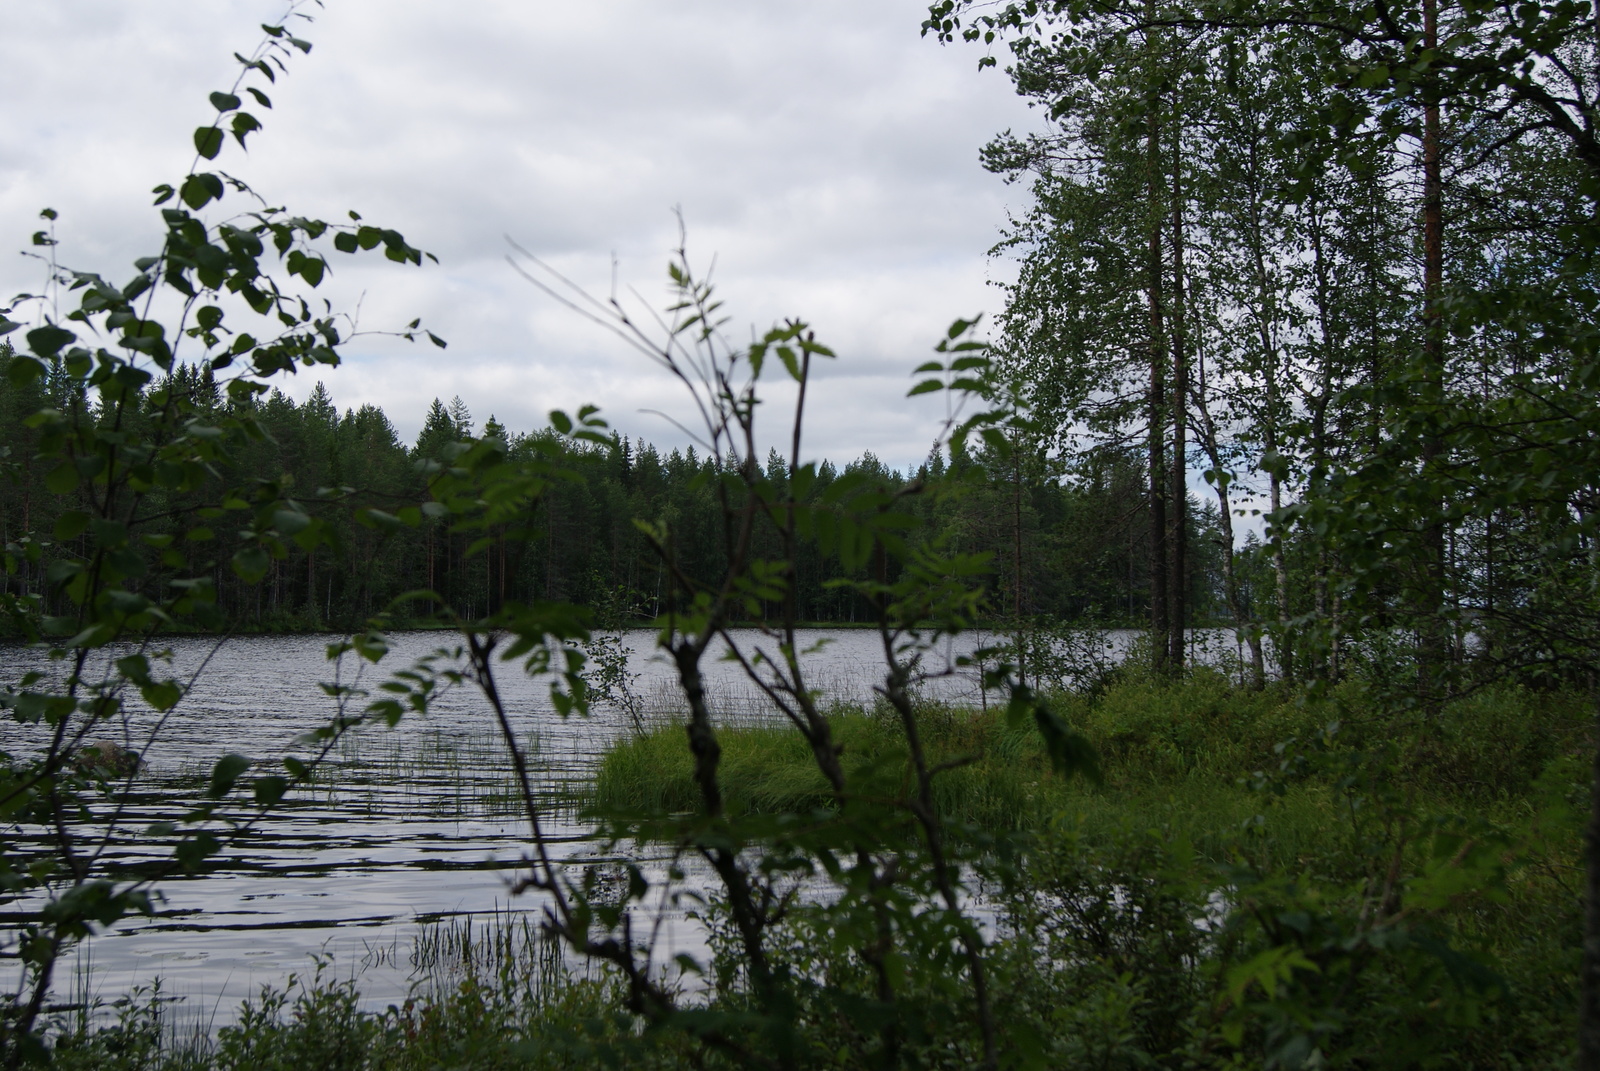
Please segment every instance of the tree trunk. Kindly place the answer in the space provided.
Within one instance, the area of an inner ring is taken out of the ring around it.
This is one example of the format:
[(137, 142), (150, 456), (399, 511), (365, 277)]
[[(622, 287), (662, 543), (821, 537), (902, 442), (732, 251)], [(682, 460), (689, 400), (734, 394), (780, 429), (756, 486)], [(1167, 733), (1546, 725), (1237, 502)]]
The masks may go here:
[(1237, 636), (1243, 637), (1251, 650), (1252, 688), (1259, 690), (1265, 685), (1265, 669), (1260, 630), (1254, 627), (1245, 611), (1237, 579), (1234, 529), (1230, 490), (1230, 475), (1224, 468), (1214, 422), (1209, 412), (1204, 361), (1199, 364), (1199, 382), (1195, 407), (1199, 423), (1200, 438), (1215, 475), (1215, 488), (1218, 499), (1224, 545), (1223, 566), (1225, 593)]
[[(1333, 316), (1331, 312), (1330, 285), (1323, 239), (1323, 226), (1319, 203), (1314, 195), (1308, 204), (1315, 284), (1314, 299), (1317, 312), (1319, 369), (1317, 394), (1311, 405), (1311, 493), (1314, 498), (1323, 493), (1328, 466), (1327, 411), (1333, 396), (1333, 354), (1337, 351)], [(1336, 680), (1339, 675), (1339, 595), (1330, 586), (1330, 558), (1325, 545), (1319, 545), (1315, 578), (1316, 613), (1327, 635), (1327, 648), (1324, 672), (1328, 680)]]
[[(1273, 556), (1278, 632), (1275, 654), (1278, 662), (1280, 679), (1292, 682), (1295, 678), (1293, 639), (1290, 630), (1290, 604), (1285, 546), (1280, 527), (1274, 526)], [(1282, 508), (1282, 481), (1276, 470), (1270, 475), (1270, 508), (1275, 515)]]
[(1187, 351), (1184, 263), (1184, 193), (1182, 185), (1181, 144), (1182, 131), (1180, 123), (1175, 130), (1172, 166), (1172, 220), (1173, 292), (1171, 327), (1173, 364), (1171, 409), (1173, 434), (1172, 439), (1170, 502), (1168, 513), (1169, 609), (1168, 668), (1173, 673), (1181, 672), (1185, 659), (1188, 584), (1187, 561), (1187, 427), (1189, 376)]
[[(1150, 362), (1148, 408), (1149, 493), (1150, 505), (1150, 601), (1152, 668), (1158, 673), (1166, 673), (1170, 623), (1168, 601), (1169, 572), (1170, 568), (1166, 491), (1165, 433), (1167, 402), (1163, 313), (1163, 280), (1160, 141), (1159, 95), (1155, 71), (1158, 45), (1155, 30), (1146, 30), (1149, 89), (1147, 96), (1146, 165), (1149, 206), (1147, 281)], [(1152, 22), (1155, 18), (1155, 0), (1147, 0), (1146, 11)]]
[[(1431, 77), (1424, 81), (1424, 117), (1422, 147), (1423, 179), (1424, 314), (1425, 406), (1436, 405), (1443, 388), (1443, 328), (1439, 303), (1443, 287), (1441, 134), (1440, 108), (1436, 83)], [(1444, 503), (1440, 503), (1422, 531), (1424, 554), (1422, 588), (1417, 609), (1420, 623), (1419, 684), (1425, 709), (1433, 710), (1442, 698), (1440, 684), (1448, 657), (1448, 643), (1440, 614), (1444, 603), (1446, 568), (1446, 533), (1443, 521)], [(1437, 0), (1424, 0), (1424, 49), (1437, 48)], [(1429, 431), (1422, 445), (1421, 458), (1423, 473), (1427, 474), (1443, 449), (1436, 436)]]

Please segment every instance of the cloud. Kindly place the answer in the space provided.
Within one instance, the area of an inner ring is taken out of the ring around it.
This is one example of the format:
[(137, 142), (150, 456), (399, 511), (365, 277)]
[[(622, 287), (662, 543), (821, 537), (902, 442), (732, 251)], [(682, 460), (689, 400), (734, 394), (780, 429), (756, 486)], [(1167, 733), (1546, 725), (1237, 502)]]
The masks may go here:
[[(813, 450), (842, 460), (868, 449), (902, 467), (925, 456), (938, 412), (904, 400), (908, 374), (950, 320), (999, 305), (986, 255), (1016, 191), (980, 169), (976, 151), (991, 135), (1032, 121), (1003, 74), (976, 70), (977, 52), (918, 38), (925, 6), (914, 0), (756, 4), (720, 0), (493, 1), (451, 6), (425, 0), (331, 0), (302, 34), (315, 44), (270, 91), (275, 105), (246, 157), (231, 149), (221, 162), (294, 211), (334, 218), (354, 207), (440, 257), (438, 268), (338, 262), (325, 290), (337, 306), (360, 304), (363, 327), (404, 324), (416, 315), (451, 343), (447, 352), (370, 336), (351, 343), (349, 365), (323, 376), (340, 406), (380, 403), (405, 435), (415, 435), (428, 400), (460, 394), (474, 413), (529, 429), (552, 407), (600, 401), (627, 432), (670, 444), (682, 438), (640, 408), (676, 409), (669, 384), (628, 350), (525, 285), (504, 262), (506, 234), (588, 287), (609, 291), (614, 254), (622, 283), (659, 302), (681, 208), (698, 262), (711, 263), (735, 323), (763, 327), (786, 316), (804, 316), (842, 356), (822, 374), (811, 410)], [(43, 205), (60, 209), (63, 260), (119, 276), (158, 236), (147, 190), (187, 169), (190, 128), (208, 117), (205, 93), (229, 84), (260, 23), (277, 17), (282, 5), (243, 0), (198, 5), (191, 0), (54, 0), (13, 6), (0, 50), (0, 88), (13, 109), (0, 141), (0, 220), (12, 245), (25, 245)], [(40, 266), (15, 257), (0, 272), (2, 292), (38, 289)], [(303, 397), (313, 381), (302, 374), (287, 389)]]

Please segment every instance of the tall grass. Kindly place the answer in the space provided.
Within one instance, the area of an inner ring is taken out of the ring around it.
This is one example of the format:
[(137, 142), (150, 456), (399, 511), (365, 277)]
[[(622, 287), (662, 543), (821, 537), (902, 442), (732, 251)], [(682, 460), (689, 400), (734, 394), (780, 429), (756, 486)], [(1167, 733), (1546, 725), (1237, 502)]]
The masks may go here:
[[(1071, 725), (1089, 738), (1101, 756), (1105, 782), (1098, 787), (1054, 775), (1032, 726), (1009, 727), (1001, 714), (928, 703), (918, 711), (931, 762), (969, 761), (938, 776), (935, 800), (950, 823), (989, 831), (1024, 830), (1064, 821), (1095, 840), (1133, 828), (1164, 828), (1190, 841), (1203, 854), (1219, 857), (1241, 828), (1255, 829), (1276, 863), (1290, 862), (1328, 843), (1349, 820), (1349, 790), (1302, 770), (1308, 750), (1353, 755), (1385, 750), (1407, 789), (1439, 805), (1515, 808), (1550, 768), (1579, 760), (1587, 748), (1589, 710), (1584, 696), (1506, 688), (1462, 698), (1428, 721), (1383, 713), (1356, 684), (1315, 697), (1279, 689), (1242, 690), (1220, 674), (1201, 670), (1179, 684), (1132, 676), (1091, 695), (1059, 694), (1052, 700)], [(785, 723), (726, 726), (720, 734), (722, 788), (732, 813), (802, 812), (834, 803), (802, 737)], [(693, 810), (700, 799), (682, 726), (663, 724), (643, 735), (617, 740), (601, 758), (587, 806), (596, 814), (678, 813)], [(890, 711), (858, 708), (836, 708), (830, 719), (854, 795), (903, 801), (913, 785), (902, 734)]]
[(441, 1068), (550, 1069), (611, 1064), (625, 1056), (632, 1067), (679, 1066), (669, 1046), (641, 1047), (604, 974), (572, 970), (559, 949), (526, 914), (505, 912), (483, 918), (451, 917), (422, 927), (408, 955), (418, 974), (409, 999), (380, 1011), (364, 1010), (357, 980), (333, 976), (328, 959), (316, 959), (309, 973), (291, 975), (283, 986), (265, 986), (239, 1008), (235, 1021), (213, 1032), (191, 1026), (185, 1031), (169, 1018), (169, 1002), (158, 987), (138, 991), (117, 1003), (115, 1022), (96, 1025), (84, 1014), (57, 1030), (52, 1066), (67, 1071), (436, 1071)]

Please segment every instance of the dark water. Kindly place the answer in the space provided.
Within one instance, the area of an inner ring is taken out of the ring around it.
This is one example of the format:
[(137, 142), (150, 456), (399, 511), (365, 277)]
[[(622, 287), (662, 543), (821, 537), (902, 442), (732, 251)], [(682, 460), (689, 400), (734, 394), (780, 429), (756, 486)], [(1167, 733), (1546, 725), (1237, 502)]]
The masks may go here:
[[(528, 845), (526, 821), (489, 709), (477, 691), (464, 687), (439, 696), (426, 716), (410, 716), (393, 729), (362, 726), (344, 739), (328, 777), (293, 796), (230, 849), (205, 876), (164, 880), (156, 917), (128, 920), (86, 944), (61, 970), (54, 997), (63, 1002), (110, 1000), (157, 981), (188, 1020), (215, 1026), (232, 1020), (241, 999), (325, 959), (324, 975), (359, 978), (365, 1005), (378, 1008), (403, 1000), (414, 985), (439, 981), (439, 960), (417, 960), (418, 940), (477, 918), (502, 927), (537, 918), (537, 900), (508, 895)], [(375, 691), (381, 679), (452, 639), (441, 632), (393, 635), (390, 655), (376, 667), (326, 660), (327, 636), (233, 638), (221, 645), (198, 638), (171, 641), (172, 668), (180, 675), (196, 674), (193, 688), (168, 720), (136, 709), (104, 736), (148, 751), (135, 802), (104, 846), (104, 860), (130, 867), (170, 853), (141, 832), (153, 821), (172, 817), (220, 756), (234, 751), (269, 764), (296, 750), (295, 738), (327, 722), (336, 709), (318, 684), (336, 679)], [(606, 744), (632, 725), (619, 710), (598, 709), (588, 717), (562, 718), (551, 705), (548, 682), (506, 665), (499, 681), (518, 736), (530, 744), (554, 855), (567, 867), (608, 867), (608, 855), (570, 805), (572, 790), (586, 782)], [(834, 700), (870, 701), (882, 661), (876, 634), (862, 630), (808, 633), (803, 645), (830, 640), (807, 658), (815, 687)], [(623, 637), (638, 690), (655, 716), (670, 717), (675, 707), (671, 669), (652, 649), (653, 633), (638, 630)], [(765, 717), (755, 689), (731, 662), (712, 660), (707, 665), (713, 708), (729, 721)], [(663, 924), (662, 960), (702, 947), (699, 930), (669, 910)], [(979, 697), (974, 673), (962, 669), (924, 685), (930, 696), (976, 703)], [(28, 668), (46, 668), (34, 651), (0, 647), (0, 678), (12, 683)], [(31, 728), (0, 722), (0, 748), (21, 752), (38, 745)], [(668, 862), (659, 849), (631, 847), (628, 853), (661, 878)], [(989, 638), (975, 635), (937, 654), (928, 667), (937, 669)], [(1126, 649), (1132, 634), (1106, 636), (1113, 658)], [(12, 958), (0, 970), (19, 970)]]
[[(295, 795), (237, 844), (205, 876), (164, 880), (156, 918), (128, 920), (87, 944), (62, 973), (55, 995), (59, 1001), (110, 1000), (160, 979), (163, 993), (204, 1022), (226, 1023), (243, 997), (311, 967), (313, 955), (332, 957), (326, 971), (340, 978), (358, 974), (366, 1004), (377, 1007), (401, 1000), (419, 977), (413, 953), (417, 937), (433, 926), (493, 916), (499, 925), (540, 907), (532, 898), (508, 896), (527, 843), (527, 826), (489, 709), (475, 689), (460, 688), (436, 698), (428, 715), (405, 718), (396, 728), (362, 727), (345, 738), (329, 777)], [(318, 683), (337, 679), (368, 688), (451, 638), (436, 632), (392, 636), (393, 651), (376, 667), (326, 661), (327, 636), (234, 638), (219, 646), (199, 638), (172, 641), (172, 669), (182, 677), (199, 672), (191, 692), (163, 724), (150, 711), (132, 711), (123, 726), (108, 726), (104, 737), (149, 750), (135, 801), (103, 849), (107, 863), (130, 866), (169, 853), (141, 832), (153, 821), (174, 817), (175, 797), (193, 801), (200, 780), (220, 756), (233, 751), (269, 763), (296, 751), (295, 738), (325, 723), (336, 710)], [(605, 866), (605, 856), (566, 801), (573, 785), (586, 781), (605, 745), (632, 724), (619, 711), (601, 709), (586, 717), (561, 718), (551, 705), (548, 683), (507, 665), (499, 682), (519, 737), (530, 743), (556, 856), (571, 866)], [(869, 699), (878, 653), (874, 633), (845, 630), (810, 658), (818, 687), (837, 699)], [(659, 717), (672, 709), (670, 668), (651, 650), (651, 632), (626, 634), (636, 689)], [(713, 706), (730, 720), (760, 717), (756, 693), (734, 664), (709, 662)], [(42, 664), (36, 652), (0, 648), (0, 674), (9, 681)], [(698, 932), (668, 920), (664, 956), (699, 948)], [(0, 747), (21, 752), (38, 745), (28, 728), (4, 722)], [(955, 676), (929, 686), (950, 698), (974, 697), (972, 679)], [(644, 862), (664, 871), (666, 861), (644, 852)]]

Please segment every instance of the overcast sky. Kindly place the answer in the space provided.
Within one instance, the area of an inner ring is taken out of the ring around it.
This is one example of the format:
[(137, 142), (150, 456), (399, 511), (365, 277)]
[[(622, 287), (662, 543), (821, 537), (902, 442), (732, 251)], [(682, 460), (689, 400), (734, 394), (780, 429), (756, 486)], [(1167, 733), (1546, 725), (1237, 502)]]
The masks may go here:
[[(845, 460), (869, 449), (898, 467), (925, 457), (942, 409), (938, 401), (904, 399), (910, 374), (952, 319), (998, 308), (1006, 264), (987, 258), (1007, 213), (1026, 197), (978, 166), (979, 147), (999, 131), (1037, 123), (1001, 72), (977, 70), (978, 51), (919, 38), (922, 0), (814, 0), (788, 4), (724, 0), (477, 0), (330, 0), (299, 33), (314, 45), (270, 91), (275, 105), (246, 157), (230, 147), (218, 162), (294, 212), (336, 218), (352, 207), (440, 257), (423, 270), (340, 259), (325, 290), (336, 304), (360, 301), (363, 328), (395, 327), (417, 316), (449, 341), (449, 350), (373, 338), (351, 344), (345, 366), (323, 376), (340, 408), (376, 402), (411, 440), (431, 399), (460, 395), (480, 423), (491, 413), (517, 431), (543, 425), (547, 409), (596, 402), (620, 431), (670, 446), (683, 438), (646, 408), (682, 412), (672, 387), (635, 354), (531, 288), (504, 263), (506, 235), (603, 294), (616, 256), (621, 281), (659, 303), (681, 207), (695, 260), (711, 261), (737, 336), (787, 316), (803, 316), (841, 356), (822, 371), (813, 399), (808, 453)], [(0, 92), (9, 107), (0, 131), (0, 238), (24, 249), (45, 205), (58, 209), (61, 261), (121, 279), (160, 239), (149, 188), (182, 176), (192, 156), (190, 130), (210, 117), (206, 93), (231, 85), (237, 63), (284, 4), (245, 0), (10, 0), (0, 41)], [(34, 260), (5, 256), (0, 293), (39, 290), (44, 275)], [(286, 389), (302, 398), (316, 381), (302, 372)]]

